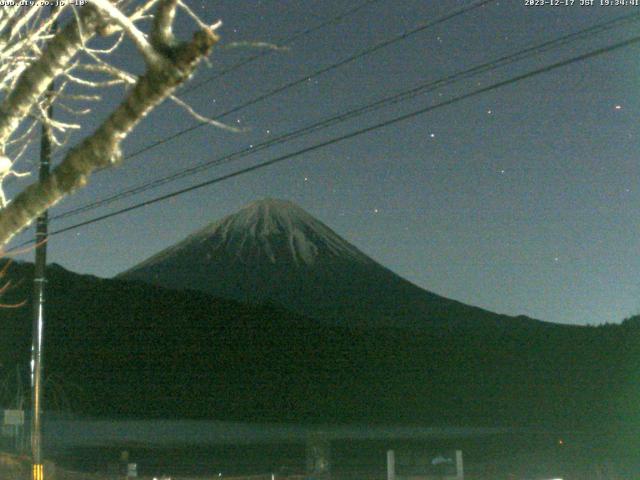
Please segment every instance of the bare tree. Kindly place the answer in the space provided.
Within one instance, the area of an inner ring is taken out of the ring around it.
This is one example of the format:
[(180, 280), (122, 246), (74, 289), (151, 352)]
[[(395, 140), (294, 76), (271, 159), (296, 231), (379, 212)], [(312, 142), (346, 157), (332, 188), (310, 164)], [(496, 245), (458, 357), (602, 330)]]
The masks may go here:
[[(166, 99), (170, 98), (193, 115), (197, 115), (189, 106), (173, 96), (173, 91), (190, 77), (199, 63), (208, 56), (218, 38), (216, 30), (220, 24), (207, 25), (181, 0), (87, 0), (83, 6), (76, 6), (68, 2), (50, 12), (38, 4), (22, 6), (17, 0), (14, 6), (0, 7), (0, 144), (0, 245), (4, 245), (41, 213), (75, 190), (85, 185), (91, 172), (117, 164), (122, 160), (121, 143), (144, 116)], [(61, 145), (68, 140), (70, 132), (82, 129), (82, 117), (91, 114), (90, 102), (100, 99), (103, 89), (122, 85), (127, 89), (122, 101), (93, 133), (88, 133), (71, 148), (45, 181), (33, 183), (8, 202), (1, 190), (2, 182), (8, 175), (21, 176), (16, 163), (28, 148), (38, 125), (43, 123), (55, 145)], [(109, 61), (113, 52), (127, 42), (134, 44), (145, 72), (136, 76)], [(190, 40), (180, 41), (174, 37), (173, 26), (178, 12), (187, 16), (195, 24), (195, 32)], [(74, 115), (75, 120), (65, 121), (49, 118), (49, 107), (55, 102), (57, 108)], [(59, 29), (52, 31), (53, 22), (61, 24)], [(56, 89), (49, 89), (55, 80)]]

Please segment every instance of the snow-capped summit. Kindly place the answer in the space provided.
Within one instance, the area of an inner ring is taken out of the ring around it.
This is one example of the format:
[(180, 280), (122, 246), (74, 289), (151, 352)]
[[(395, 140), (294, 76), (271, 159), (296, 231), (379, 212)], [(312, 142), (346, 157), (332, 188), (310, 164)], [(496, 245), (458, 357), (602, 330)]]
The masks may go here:
[(210, 249), (205, 258), (215, 255), (218, 250), (223, 249), (233, 254), (242, 262), (268, 261), (275, 263), (313, 264), (319, 256), (342, 256), (358, 262), (369, 262), (368, 257), (340, 237), (329, 228), (292, 202), (276, 199), (265, 199), (251, 203), (235, 214), (228, 216), (203, 230), (195, 236)]
[(295, 204), (289, 201), (267, 198), (249, 204), (237, 212), (222, 219), (189, 236), (184, 240), (141, 263), (123, 275), (128, 275), (141, 269), (150, 269), (179, 257), (180, 261), (202, 265), (214, 262), (222, 256), (232, 263), (240, 263), (250, 267), (265, 263), (288, 265), (312, 265), (321, 257), (346, 259), (360, 263), (374, 262), (355, 247), (344, 240), (328, 227)]
[(412, 326), (440, 320), (467, 321), (485, 317), (495, 323), (509, 318), (450, 300), (419, 288), (380, 265), (297, 205), (285, 200), (265, 199), (257, 201), (193, 234), (120, 275), (123, 279), (138, 280), (171, 288), (198, 290), (221, 297), (252, 302), (272, 302), (308, 316), (349, 324)]

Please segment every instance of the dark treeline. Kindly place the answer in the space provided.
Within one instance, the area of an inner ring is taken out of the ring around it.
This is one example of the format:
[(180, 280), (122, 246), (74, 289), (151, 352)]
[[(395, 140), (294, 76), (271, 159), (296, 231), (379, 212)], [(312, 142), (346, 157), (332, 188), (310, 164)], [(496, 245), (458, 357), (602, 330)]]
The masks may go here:
[[(514, 326), (461, 324), (455, 327), (444, 324), (421, 329), (353, 328), (330, 325), (292, 314), (274, 305), (245, 305), (195, 292), (180, 292), (139, 283), (82, 276), (53, 265), (49, 270), (45, 340), (45, 372), (52, 379), (45, 405), (54, 409), (65, 394), (76, 414), (275, 421), (400, 423), (405, 424), (515, 426), (610, 430), (640, 426), (637, 400), (640, 396), (640, 318), (631, 318), (619, 325), (581, 327), (532, 322), (514, 322)], [(3, 296), (5, 304), (27, 299), (30, 304), (18, 309), (1, 309), (0, 362), (7, 387), (17, 364), (28, 368), (31, 322), (31, 264), (14, 264), (8, 275), (16, 285)], [(12, 387), (5, 391), (4, 404), (11, 401)]]

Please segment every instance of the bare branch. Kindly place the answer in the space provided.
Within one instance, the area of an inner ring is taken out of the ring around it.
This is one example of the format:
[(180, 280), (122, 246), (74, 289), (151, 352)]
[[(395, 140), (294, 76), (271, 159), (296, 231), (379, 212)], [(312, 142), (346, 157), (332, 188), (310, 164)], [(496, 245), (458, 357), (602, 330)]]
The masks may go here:
[(148, 42), (144, 33), (139, 30), (132, 21), (117, 8), (108, 0), (88, 0), (92, 3), (121, 27), (124, 32), (130, 37), (145, 60), (147, 64), (156, 68), (161, 68), (164, 61), (162, 57), (158, 54), (152, 45)]
[(122, 80), (116, 80), (96, 81), (83, 79), (67, 72), (62, 75), (73, 83), (84, 86), (92, 88), (101, 88), (114, 86), (122, 83)]
[[(16, 164), (20, 159), (26, 151), (31, 141), (31, 136), (29, 136), (22, 146), (14, 156), (13, 162), (13, 166), (17, 165)], [(21, 174), (17, 176), (27, 176), (25, 175)], [(31, 134), (31, 131), (28, 133)]]
[(87, 35), (93, 35), (101, 19), (94, 9), (83, 8), (79, 16), (79, 22), (71, 22), (49, 42), (46, 49), (40, 58), (26, 68), (21, 74), (15, 86), (9, 94), (0, 105), (0, 152), (2, 152), (8, 139), (18, 126), (22, 118), (26, 116), (39, 99), (45, 92), (52, 80), (63, 71), (70, 61), (82, 47), (81, 29)]
[(243, 48), (252, 48), (267, 49), (277, 51), (288, 51), (291, 49), (288, 47), (284, 47), (274, 44), (266, 42), (259, 42), (243, 41), (238, 42), (232, 42), (219, 47), (224, 49)]
[(8, 204), (3, 188), (3, 183), (6, 178), (10, 175), (17, 177), (21, 177), (30, 175), (30, 172), (20, 173), (13, 170), (13, 166), (15, 162), (5, 156), (0, 156), (0, 207), (4, 207)]
[(189, 78), (197, 65), (209, 52), (218, 39), (217, 35), (210, 29), (196, 32), (192, 41), (174, 48), (163, 69), (148, 68), (147, 72), (138, 80), (123, 102), (96, 131), (78, 146), (70, 151), (63, 160), (52, 172), (48, 179), (31, 185), (22, 192), (5, 208), (0, 213), (0, 244), (5, 244), (42, 212), (55, 204), (66, 195), (86, 184), (88, 177), (94, 170), (121, 162), (120, 143), (148, 112), (170, 95), (177, 86)]
[[(54, 22), (56, 22), (63, 10), (63, 8), (58, 8), (52, 15), (40, 24), (37, 28), (27, 32), (25, 36), (19, 40), (14, 42), (8, 42), (0, 53), (0, 58), (9, 58), (27, 46), (35, 51), (39, 54), (39, 46), (37, 40), (47, 40), (49, 36), (47, 34)], [(40, 11), (40, 7), (35, 7)]]
[(38, 121), (34, 120), (27, 128), (25, 132), (18, 137), (11, 140), (11, 141), (7, 142), (7, 146), (13, 145), (21, 142), (28, 138), (31, 134), (36, 126), (38, 125)]
[(193, 20), (198, 27), (202, 29), (210, 27), (204, 23), (191, 9), (191, 8), (182, 1), (178, 1), (180, 2), (178, 4), (181, 9), (185, 11), (189, 17)]
[(175, 44), (172, 27), (178, 2), (178, 0), (161, 0), (155, 16), (151, 36), (152, 42), (156, 48), (161, 49), (171, 47)]
[(61, 94), (58, 98), (77, 101), (101, 101), (102, 97), (99, 95), (72, 94), (71, 94)]
[(10, 175), (18, 178), (26, 177), (31, 175), (31, 172), (19, 172), (12, 170), (10, 170), (7, 174), (8, 177)]
[(69, 106), (63, 103), (59, 102), (56, 105), (57, 108), (60, 108), (65, 111), (73, 115), (78, 116), (83, 116), (87, 115), (93, 111), (90, 108), (78, 109)]
[(89, 52), (89, 55), (97, 62), (94, 64), (83, 65), (82, 68), (89, 72), (102, 73), (111, 76), (112, 78), (121, 81), (118, 83), (135, 84), (137, 78), (133, 75), (120, 68), (114, 66), (104, 61), (96, 55)]
[(95, 54), (109, 54), (115, 51), (121, 44), (125, 36), (123, 32), (121, 32), (112, 46), (105, 49), (96, 49), (90, 48), (85, 45), (85, 52)]
[(182, 108), (193, 117), (197, 120), (204, 123), (229, 131), (236, 133), (242, 132), (243, 130), (236, 127), (230, 126), (223, 123), (199, 114), (187, 103), (175, 96), (171, 94), (170, 98), (173, 102)]

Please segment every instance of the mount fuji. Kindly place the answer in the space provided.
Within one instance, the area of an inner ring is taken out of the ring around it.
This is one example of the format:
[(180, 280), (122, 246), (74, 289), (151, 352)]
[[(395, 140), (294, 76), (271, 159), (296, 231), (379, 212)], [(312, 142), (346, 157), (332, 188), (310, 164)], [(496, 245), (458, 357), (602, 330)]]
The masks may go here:
[[(74, 409), (88, 415), (157, 418), (214, 418), (224, 420), (334, 423), (403, 423), (409, 425), (458, 425), (551, 426), (570, 430), (606, 427), (608, 432), (638, 424), (637, 411), (640, 331), (636, 320), (603, 327), (570, 326), (499, 315), (438, 296), (408, 282), (382, 266), (295, 205), (277, 200), (258, 201), (183, 240), (113, 280), (74, 273), (52, 264), (47, 271), (47, 333), (44, 352), (48, 374), (84, 389)], [(1, 309), (0, 362), (8, 373), (22, 367), (27, 385), (32, 307)], [(3, 304), (19, 304), (32, 298), (33, 265), (15, 261), (5, 275), (15, 283), (2, 297)], [(53, 388), (44, 404), (55, 405)]]
[(119, 275), (120, 279), (140, 281), (173, 289), (201, 291), (218, 297), (253, 303), (273, 303), (309, 317), (346, 325), (417, 328), (436, 325), (511, 326), (543, 323), (523, 317), (510, 317), (463, 304), (427, 291), (411, 283), (379, 264), (294, 203), (282, 200), (264, 199), (253, 203), (191, 235), (174, 246), (168, 248)]

